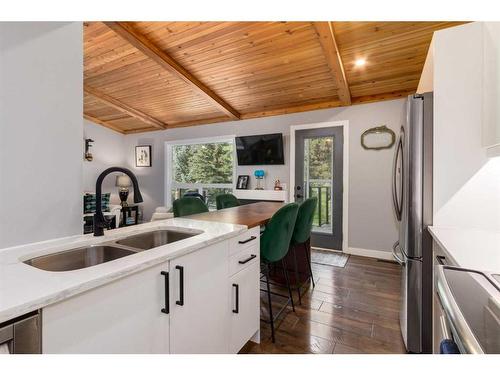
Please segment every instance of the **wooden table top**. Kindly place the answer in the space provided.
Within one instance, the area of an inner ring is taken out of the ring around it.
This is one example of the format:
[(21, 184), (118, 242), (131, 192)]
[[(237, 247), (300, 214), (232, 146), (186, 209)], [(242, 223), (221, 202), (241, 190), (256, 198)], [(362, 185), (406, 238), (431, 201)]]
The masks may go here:
[(245, 225), (250, 228), (266, 224), (276, 211), (285, 205), (285, 203), (279, 202), (259, 202), (210, 212), (186, 216), (186, 218), (208, 221), (219, 222), (234, 224)]

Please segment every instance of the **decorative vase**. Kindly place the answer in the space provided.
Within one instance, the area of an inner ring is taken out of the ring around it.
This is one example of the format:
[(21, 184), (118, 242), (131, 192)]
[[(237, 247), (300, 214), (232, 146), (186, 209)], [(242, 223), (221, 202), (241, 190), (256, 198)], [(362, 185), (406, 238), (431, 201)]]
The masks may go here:
[(127, 189), (120, 189), (119, 192), (119, 197), (121, 201), (121, 203), (120, 203), (122, 207), (126, 207), (128, 206), (127, 199), (129, 194), (129, 190)]
[(254, 173), (255, 178), (256, 176), (257, 184), (255, 190), (264, 190), (263, 186), (262, 185), (262, 180), (263, 180), (265, 175), (265, 171), (263, 170), (256, 170)]

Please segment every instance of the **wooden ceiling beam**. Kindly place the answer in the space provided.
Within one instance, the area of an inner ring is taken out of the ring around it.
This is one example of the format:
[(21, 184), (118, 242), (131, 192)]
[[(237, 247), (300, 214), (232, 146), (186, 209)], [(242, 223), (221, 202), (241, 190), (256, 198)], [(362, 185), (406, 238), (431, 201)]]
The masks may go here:
[(101, 125), (114, 131), (118, 132), (122, 134), (123, 134), (127, 133), (118, 127), (110, 123), (99, 119), (95, 117), (84, 113), (83, 116), (87, 120), (97, 124)]
[(133, 28), (129, 23), (123, 22), (104, 22), (107, 26), (137, 49), (153, 60), (170, 73), (182, 80), (191, 87), (194, 91), (207, 99), (228, 116), (233, 119), (239, 119), (241, 114), (233, 108), (208, 87), (200, 81), (192, 74), (188, 71), (169, 55), (155, 45), (143, 35)]
[(332, 22), (312, 22), (315, 28), (317, 33), (329, 67), (332, 72), (338, 88), (338, 96), (343, 106), (351, 105), (351, 96), (342, 61), (335, 37)]
[[(169, 129), (194, 126), (203, 125), (207, 125), (216, 123), (220, 123), (227, 122), (233, 120), (225, 116), (224, 117), (220, 117), (205, 119), (194, 120), (181, 122), (169, 125)], [(153, 131), (157, 131), (159, 129), (149, 128), (141, 128), (137, 129), (133, 129), (124, 131), (125, 134), (133, 134), (137, 133)]]
[(261, 111), (245, 113), (241, 114), (241, 119), (248, 119), (281, 115), (311, 111), (323, 109), (333, 108), (342, 106), (342, 103), (338, 100), (329, 100), (310, 104), (303, 104), (292, 106), (287, 107), (273, 108)]
[[(261, 111), (245, 113), (241, 113), (241, 120), (267, 117), (325, 109), (341, 107), (343, 104), (338, 100), (328, 100), (321, 102), (271, 109)], [(400, 90), (381, 94), (356, 97), (352, 97), (352, 105), (364, 104), (388, 100), (393, 100), (401, 98), (405, 98), (409, 95), (414, 94), (416, 90)], [(169, 125), (169, 128), (187, 127), (192, 126), (213, 124), (214, 123), (231, 121), (229, 118), (218, 117), (217, 118), (196, 120), (177, 123)], [(123, 131), (124, 134), (132, 134), (158, 130), (153, 128), (142, 128)]]
[(102, 102), (130, 116), (138, 119), (159, 129), (166, 129), (168, 125), (138, 110), (133, 108), (122, 102), (98, 90), (87, 85), (84, 85), (84, 92), (87, 94), (92, 96)]
[(388, 100), (394, 100), (400, 98), (406, 98), (410, 95), (415, 94), (416, 89), (412, 90), (398, 90), (390, 92), (378, 94), (355, 97), (351, 100), (353, 105), (359, 104), (363, 104), (377, 102)]

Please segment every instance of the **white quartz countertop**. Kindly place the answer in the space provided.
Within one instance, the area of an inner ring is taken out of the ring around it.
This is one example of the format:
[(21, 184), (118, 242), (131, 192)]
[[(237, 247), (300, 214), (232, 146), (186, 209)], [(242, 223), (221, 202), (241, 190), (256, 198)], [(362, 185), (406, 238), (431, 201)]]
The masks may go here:
[[(163, 262), (180, 256), (237, 235), (247, 229), (245, 226), (180, 218), (170, 219), (107, 231), (103, 237), (95, 237), (91, 234), (64, 238), (8, 248), (0, 249), (0, 323), (75, 295)], [(72, 271), (58, 272), (53, 272), (41, 270), (23, 263), (23, 261), (39, 256), (84, 246), (93, 245), (116, 240), (133, 235), (151, 231), (158, 229), (175, 229), (188, 232), (202, 233), (192, 237), (149, 250), (143, 251), (111, 261), (87, 268)]]
[(428, 227), (434, 239), (453, 261), (461, 267), (465, 268), (494, 273), (500, 273), (500, 232), (489, 231), (477, 229), (449, 228), (440, 227)]

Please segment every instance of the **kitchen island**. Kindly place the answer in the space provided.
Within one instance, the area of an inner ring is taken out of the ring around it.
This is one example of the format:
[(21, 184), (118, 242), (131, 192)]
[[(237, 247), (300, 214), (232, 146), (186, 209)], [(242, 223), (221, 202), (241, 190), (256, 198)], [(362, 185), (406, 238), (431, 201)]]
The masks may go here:
[[(258, 236), (258, 228), (248, 230), (245, 226), (180, 218), (174, 218), (106, 232), (104, 236), (82, 235), (9, 248), (0, 250), (0, 323), (35, 310), (42, 310), (42, 353), (235, 353), (250, 339), (259, 340), (259, 241), (244, 242), (248, 238)], [(29, 259), (82, 247), (95, 246), (159, 230), (174, 230), (194, 234), (187, 238), (93, 266), (70, 271), (56, 272), (39, 269), (25, 263)]]

